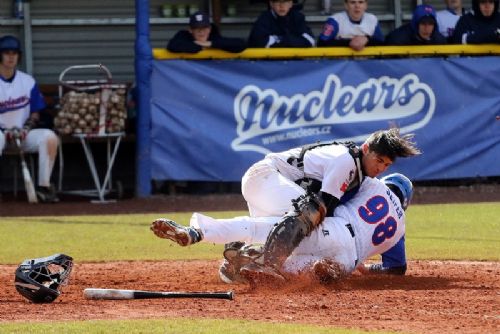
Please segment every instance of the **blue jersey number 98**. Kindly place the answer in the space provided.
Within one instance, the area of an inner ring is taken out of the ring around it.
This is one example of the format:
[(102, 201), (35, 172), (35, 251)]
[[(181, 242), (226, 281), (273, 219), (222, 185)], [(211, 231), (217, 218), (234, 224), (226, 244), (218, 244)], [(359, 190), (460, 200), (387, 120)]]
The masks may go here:
[(387, 239), (391, 238), (395, 235), (397, 228), (397, 223), (393, 216), (389, 216), (384, 222), (384, 219), (387, 215), (389, 211), (389, 205), (386, 199), (382, 196), (375, 196), (370, 198), (365, 205), (358, 208), (358, 214), (363, 220), (369, 224), (378, 224), (375, 228), (372, 237), (372, 241), (375, 246), (379, 245)]

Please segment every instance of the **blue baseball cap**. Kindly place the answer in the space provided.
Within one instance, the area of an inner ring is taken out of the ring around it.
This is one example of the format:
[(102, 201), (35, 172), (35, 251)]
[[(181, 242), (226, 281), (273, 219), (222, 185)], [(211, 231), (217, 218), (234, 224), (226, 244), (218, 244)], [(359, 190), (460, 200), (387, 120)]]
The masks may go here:
[(21, 51), (21, 44), (19, 40), (15, 37), (10, 35), (7, 35), (0, 38), (0, 51), (15, 51), (20, 53)]

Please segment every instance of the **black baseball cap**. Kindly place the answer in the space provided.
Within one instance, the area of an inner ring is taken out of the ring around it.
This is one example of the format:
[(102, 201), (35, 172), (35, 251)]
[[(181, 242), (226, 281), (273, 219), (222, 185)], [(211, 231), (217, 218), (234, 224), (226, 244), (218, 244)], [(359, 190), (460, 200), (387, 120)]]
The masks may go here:
[(192, 28), (200, 28), (207, 27), (211, 25), (209, 16), (206, 13), (199, 11), (197, 12), (196, 12), (190, 16), (189, 25)]

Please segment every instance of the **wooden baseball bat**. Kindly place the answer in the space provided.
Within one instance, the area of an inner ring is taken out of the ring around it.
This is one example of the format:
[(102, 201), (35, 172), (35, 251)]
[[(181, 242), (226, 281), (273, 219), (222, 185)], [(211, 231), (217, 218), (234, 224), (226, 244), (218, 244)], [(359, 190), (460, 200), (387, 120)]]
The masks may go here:
[(33, 182), (31, 175), (29, 171), (24, 157), (24, 153), (21, 147), (20, 139), (16, 138), (15, 140), (18, 147), (19, 148), (22, 171), (25, 187), (29, 203), (36, 203), (38, 202)]
[(84, 297), (88, 299), (115, 300), (143, 299), (164, 298), (200, 298), (223, 299), (233, 300), (233, 291), (223, 292), (170, 292), (152, 291), (134, 290), (112, 289), (86, 288), (84, 291)]

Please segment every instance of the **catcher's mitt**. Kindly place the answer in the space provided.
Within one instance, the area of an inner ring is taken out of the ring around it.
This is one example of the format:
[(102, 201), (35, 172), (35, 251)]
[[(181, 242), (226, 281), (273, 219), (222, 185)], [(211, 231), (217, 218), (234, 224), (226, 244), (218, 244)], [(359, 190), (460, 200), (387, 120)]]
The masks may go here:
[(63, 285), (67, 285), (73, 264), (72, 257), (62, 254), (56, 254), (49, 257), (25, 260), (16, 270), (15, 275), (15, 286), (17, 291), (23, 296), (34, 303), (49, 303), (55, 300), (61, 293), (60, 289)]
[(324, 219), (326, 215), (327, 209), (323, 201), (320, 196), (312, 192), (308, 192), (303, 195), (292, 201), (294, 211), (288, 216), (294, 216), (301, 220), (305, 223), (310, 226), (310, 230), (319, 225)]

